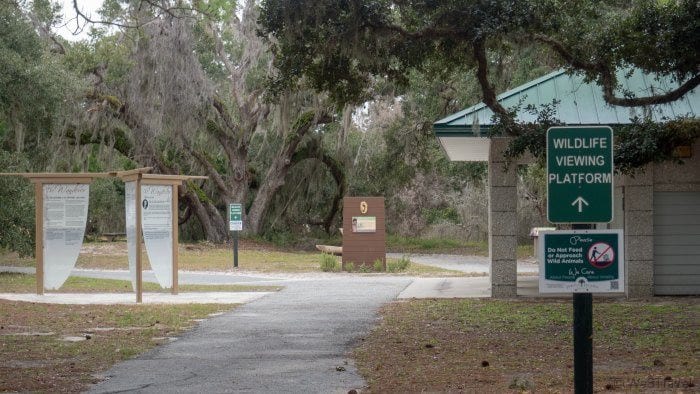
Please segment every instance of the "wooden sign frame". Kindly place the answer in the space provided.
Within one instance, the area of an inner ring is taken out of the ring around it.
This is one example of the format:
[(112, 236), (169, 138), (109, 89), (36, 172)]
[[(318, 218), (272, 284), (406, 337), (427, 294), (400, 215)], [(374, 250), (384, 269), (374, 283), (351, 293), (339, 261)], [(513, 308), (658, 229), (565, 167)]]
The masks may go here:
[(143, 240), (142, 227), (141, 185), (168, 185), (172, 187), (172, 198), (171, 202), (172, 210), (172, 282), (171, 293), (176, 296), (179, 291), (178, 287), (179, 277), (178, 273), (179, 267), (179, 245), (178, 206), (179, 202), (178, 187), (182, 185), (184, 181), (192, 179), (206, 179), (209, 177), (203, 176), (148, 174), (149, 168), (141, 168), (133, 170), (117, 172), (116, 176), (120, 178), (123, 182), (135, 181), (136, 247), (136, 302), (141, 304), (143, 291), (142, 258), (142, 244)]
[(35, 196), (35, 243), (36, 265), (36, 289), (38, 295), (44, 295), (44, 256), (43, 223), (44, 217), (43, 208), (43, 184), (91, 184), (96, 178), (119, 177), (123, 182), (136, 181), (135, 198), (136, 206), (136, 302), (141, 304), (143, 291), (142, 262), (141, 253), (142, 249), (141, 198), (141, 185), (170, 185), (172, 189), (172, 271), (172, 294), (178, 294), (178, 281), (179, 257), (178, 248), (179, 244), (178, 209), (178, 186), (182, 185), (184, 181), (194, 179), (209, 179), (204, 176), (148, 174), (152, 167), (145, 167), (127, 171), (92, 173), (0, 173), (0, 176), (21, 176), (29, 179), (34, 184)]

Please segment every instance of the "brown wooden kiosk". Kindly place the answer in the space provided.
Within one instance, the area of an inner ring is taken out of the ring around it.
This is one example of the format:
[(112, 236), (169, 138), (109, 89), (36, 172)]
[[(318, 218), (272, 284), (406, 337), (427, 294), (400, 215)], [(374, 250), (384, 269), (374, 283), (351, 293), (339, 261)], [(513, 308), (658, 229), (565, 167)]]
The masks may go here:
[(375, 261), (382, 260), (383, 270), (386, 270), (386, 239), (385, 230), (386, 226), (384, 201), (384, 197), (344, 197), (343, 202), (343, 231), (342, 264), (344, 270), (347, 264), (352, 263), (355, 267), (364, 266), (373, 267)]

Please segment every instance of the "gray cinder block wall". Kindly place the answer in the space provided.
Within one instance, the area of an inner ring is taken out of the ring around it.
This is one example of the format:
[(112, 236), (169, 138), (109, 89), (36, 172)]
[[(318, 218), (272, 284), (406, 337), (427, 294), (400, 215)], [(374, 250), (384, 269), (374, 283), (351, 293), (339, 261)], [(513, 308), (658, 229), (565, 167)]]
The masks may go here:
[(517, 186), (516, 164), (511, 164), (507, 169), (503, 153), (508, 146), (509, 138), (491, 137), (488, 168), (489, 198), (489, 255), (491, 264), (490, 279), (493, 298), (505, 298), (516, 297), (517, 291)]
[(653, 297), (654, 248), (653, 205), (654, 183), (654, 170), (653, 166), (648, 165), (633, 176), (623, 176), (624, 192), (624, 233), (627, 287), (627, 294), (629, 298)]

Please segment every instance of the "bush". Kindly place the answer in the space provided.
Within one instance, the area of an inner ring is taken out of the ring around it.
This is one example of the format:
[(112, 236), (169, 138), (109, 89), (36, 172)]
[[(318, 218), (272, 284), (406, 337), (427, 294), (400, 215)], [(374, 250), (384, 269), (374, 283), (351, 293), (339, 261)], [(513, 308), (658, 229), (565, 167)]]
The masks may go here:
[(350, 263), (345, 264), (343, 268), (344, 270), (348, 272), (352, 272), (355, 270), (355, 266), (353, 262), (348, 262)]
[(379, 272), (385, 271), (384, 270), (384, 264), (382, 260), (380, 259), (378, 259), (374, 261), (374, 271)]
[(387, 267), (387, 271), (390, 272), (397, 272), (404, 271), (408, 268), (410, 264), (410, 260), (406, 257), (402, 257), (401, 259), (393, 261), (388, 262)]
[(338, 270), (338, 262), (336, 257), (330, 254), (322, 253), (321, 258), (320, 267), (323, 272), (333, 272)]

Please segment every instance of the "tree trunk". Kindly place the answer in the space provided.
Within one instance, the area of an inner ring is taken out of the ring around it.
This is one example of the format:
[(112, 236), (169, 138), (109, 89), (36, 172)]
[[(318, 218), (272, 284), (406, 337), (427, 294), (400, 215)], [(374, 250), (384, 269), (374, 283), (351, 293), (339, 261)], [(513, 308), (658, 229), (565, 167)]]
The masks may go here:
[(271, 202), (274, 195), (285, 183), (285, 179), (293, 163), (292, 158), (296, 151), (299, 144), (308, 131), (312, 126), (320, 123), (322, 118), (325, 122), (327, 117), (323, 114), (316, 118), (314, 111), (310, 111), (303, 114), (298, 118), (290, 132), (285, 139), (285, 143), (271, 164), (263, 181), (257, 193), (247, 216), (249, 232), (255, 234), (261, 233), (264, 219)]
[(223, 219), (217, 209), (208, 202), (202, 203), (194, 191), (188, 190), (183, 192), (182, 198), (190, 207), (199, 221), (206, 238), (208, 241), (216, 243), (224, 243), (228, 238), (228, 227), (224, 224)]

